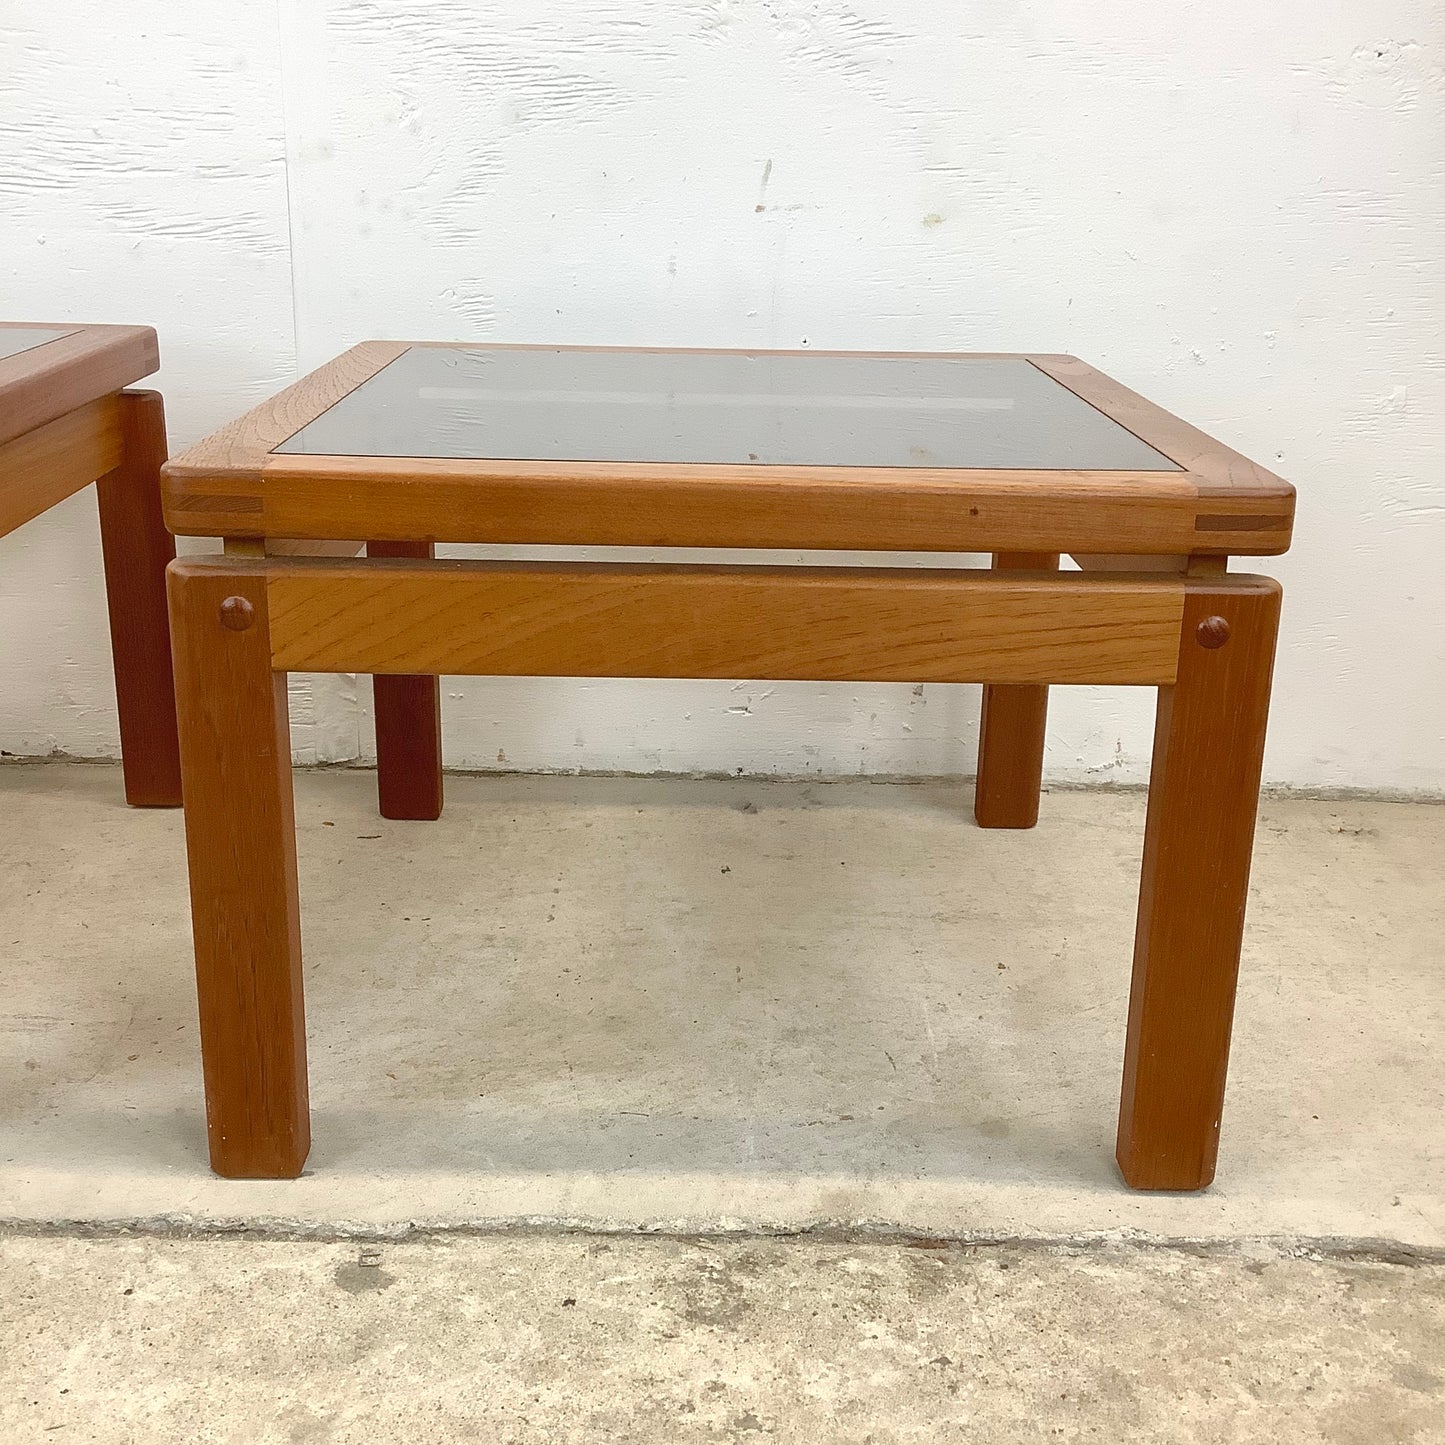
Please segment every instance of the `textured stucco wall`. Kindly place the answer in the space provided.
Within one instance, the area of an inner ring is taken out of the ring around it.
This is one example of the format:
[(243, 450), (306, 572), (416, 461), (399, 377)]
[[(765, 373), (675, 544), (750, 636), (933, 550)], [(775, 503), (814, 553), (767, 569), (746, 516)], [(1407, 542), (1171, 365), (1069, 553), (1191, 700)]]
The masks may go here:
[[(1288, 588), (1267, 777), (1292, 784), (1445, 790), (1445, 528), (1440, 233), (1445, 201), (1445, 13), (1427, 0), (1180, 7), (1033, 0), (987, 5), (776, 0), (690, 3), (241, 0), (221, 8), (75, 3), (0, 10), (0, 311), (20, 317), (150, 321), (161, 330), (173, 442), (184, 444), (303, 369), (366, 336), (790, 346), (1073, 350), (1291, 478), (1302, 492), (1295, 552), (1266, 565)], [(978, 693), (972, 688), (456, 680), (446, 685), (449, 760), (478, 767), (936, 773), (972, 769)], [(116, 744), (92, 503), (84, 495), (0, 546), (0, 748), (111, 754)], [(1151, 703), (1142, 692), (1056, 691), (1048, 766), (1056, 777), (1144, 777)], [(304, 759), (365, 755), (367, 690), (344, 678), (295, 680), (296, 752)]]

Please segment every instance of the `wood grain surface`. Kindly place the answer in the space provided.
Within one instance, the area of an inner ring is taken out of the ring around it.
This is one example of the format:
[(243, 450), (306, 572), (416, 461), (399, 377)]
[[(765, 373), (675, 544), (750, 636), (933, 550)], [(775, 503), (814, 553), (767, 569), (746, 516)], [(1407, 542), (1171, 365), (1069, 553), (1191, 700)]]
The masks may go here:
[(1240, 578), (1225, 586), (1204, 581), (1187, 584), (1176, 683), (1160, 689), (1149, 795), (1117, 1150), (1123, 1178), (1135, 1189), (1201, 1189), (1214, 1178), (1280, 605), (1279, 584), (1264, 578)]
[[(303, 1167), (310, 1141), (294, 819), (286, 677), (272, 670), (265, 573), (208, 570), (177, 560), (168, 572), (185, 804), (185, 823), (211, 1162), (216, 1172), (229, 1178), (295, 1177)], [(235, 622), (250, 608), (250, 625), (238, 630), (224, 624), (222, 606)]]
[(76, 409), (0, 445), (0, 535), (5, 535), (121, 465), (125, 455), (120, 402), (115, 395), (107, 395), (80, 404)]
[[(266, 561), (275, 664), (278, 669), (383, 673), (653, 677), (741, 677), (825, 680), (1157, 683), (1173, 679), (1183, 587), (1178, 580), (1007, 578), (979, 571), (594, 566), (449, 562), (283, 562)], [(206, 567), (199, 559), (176, 567)]]

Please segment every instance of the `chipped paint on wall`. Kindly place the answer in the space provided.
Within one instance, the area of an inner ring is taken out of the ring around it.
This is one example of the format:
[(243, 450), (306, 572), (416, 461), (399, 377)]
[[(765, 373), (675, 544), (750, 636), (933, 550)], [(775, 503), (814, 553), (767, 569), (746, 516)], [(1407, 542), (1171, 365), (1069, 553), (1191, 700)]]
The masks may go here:
[[(563, 0), (543, 8), (506, 0), (247, 0), (205, 15), (141, 0), (121, 24), (96, 0), (0, 17), (9, 64), (0, 79), (0, 115), (22, 161), (0, 169), (1, 310), (24, 317), (151, 321), (161, 330), (172, 439), (181, 445), (350, 343), (372, 335), (622, 343), (1073, 350), (1297, 481), (1302, 497), (1295, 552), (1264, 567), (1286, 582), (1286, 615), (1266, 776), (1303, 784), (1445, 789), (1441, 442), (1445, 371), (1436, 337), (1441, 296), (1436, 248), (1445, 154), (1441, 11), (1426, 0), (1389, 0), (1351, 12), (1290, 0), (1264, 11), (1235, 0), (1202, 10), (1040, 0), (958, 9), (908, 0)], [(459, 766), (847, 773), (969, 772), (976, 738), (977, 689), (456, 679), (446, 686), (447, 756)], [(0, 749), (108, 755), (116, 747), (92, 507), (82, 498), (0, 544)], [(1052, 709), (1048, 768), (1054, 777), (1136, 780), (1146, 776), (1151, 706), (1142, 692), (1059, 689)], [(303, 761), (367, 755), (369, 688), (327, 677), (294, 682), (295, 743)]]

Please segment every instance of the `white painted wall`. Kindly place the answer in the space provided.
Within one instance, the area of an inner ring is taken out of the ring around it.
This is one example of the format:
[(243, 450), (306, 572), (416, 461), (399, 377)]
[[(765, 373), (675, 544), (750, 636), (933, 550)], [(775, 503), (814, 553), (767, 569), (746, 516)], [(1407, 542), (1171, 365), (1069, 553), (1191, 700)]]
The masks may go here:
[[(173, 443), (186, 444), (303, 370), (365, 336), (672, 344), (1074, 351), (1297, 482), (1301, 496), (1295, 552), (1263, 567), (1286, 582), (1286, 611), (1267, 776), (1283, 783), (1445, 791), (1445, 384), (1440, 233), (1445, 214), (1445, 11), (1431, 0), (1222, 0), (1209, 7), (1023, 0), (957, 5), (918, 0), (564, 0), (541, 7), (518, 0), (234, 0), (226, 6), (15, 4), (0, 7), (0, 312), (22, 319), (148, 320), (161, 331)], [(448, 680), (448, 760), (477, 767), (929, 773), (971, 771), (976, 732), (975, 688)], [(0, 546), (0, 746), (13, 753), (114, 754), (116, 739), (92, 503), (84, 495)], [(1145, 777), (1151, 704), (1142, 692), (1071, 689), (1054, 693), (1048, 764), (1054, 777)], [(298, 758), (365, 756), (367, 689), (345, 679), (301, 680), (293, 688)]]

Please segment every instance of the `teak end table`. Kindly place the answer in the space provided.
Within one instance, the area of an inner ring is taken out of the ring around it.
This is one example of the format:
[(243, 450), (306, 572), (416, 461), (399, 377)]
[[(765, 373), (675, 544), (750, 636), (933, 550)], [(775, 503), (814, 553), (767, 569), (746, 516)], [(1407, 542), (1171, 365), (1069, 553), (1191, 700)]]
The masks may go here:
[[(224, 1176), (298, 1175), (310, 1146), (286, 681), (289, 670), (372, 673), (376, 685), (380, 792), (389, 817), (435, 817), (441, 805), (438, 674), (976, 682), (985, 686), (975, 811), (983, 827), (1030, 827), (1036, 822), (1048, 686), (1105, 683), (1156, 687), (1158, 702), (1117, 1147), (1123, 1178), (1136, 1189), (1200, 1189), (1215, 1167), (1280, 597), (1272, 579), (1226, 574), (1229, 555), (1283, 553), (1294, 520), (1292, 487), (1072, 357), (623, 350), (376, 343), (358, 346), (183, 455), (165, 468), (165, 518), (174, 532), (227, 538), (227, 555), (173, 563), (170, 587), (211, 1163)], [(435, 542), (993, 553), (993, 569), (463, 562), (432, 559)]]
[(165, 589), (165, 569), (176, 553), (161, 516), (159, 470), (167, 455), (164, 410), (159, 393), (123, 389), (159, 369), (155, 330), (133, 326), (0, 323), (0, 536), (9, 533), (94, 481), (97, 489), (126, 798), (134, 806), (179, 806), (181, 788)]

